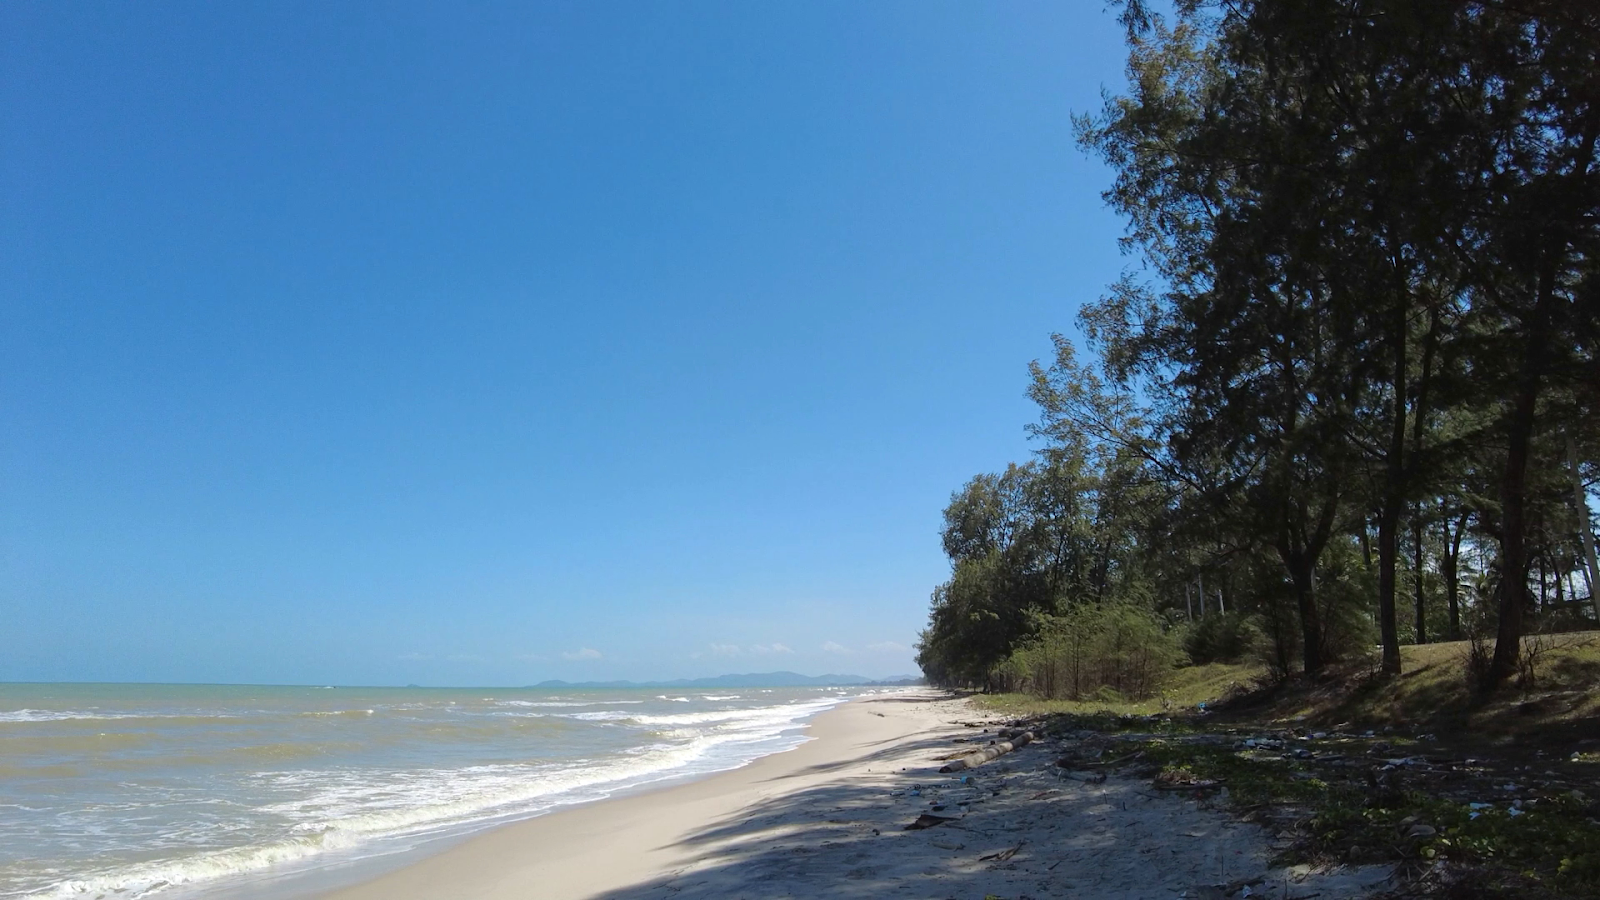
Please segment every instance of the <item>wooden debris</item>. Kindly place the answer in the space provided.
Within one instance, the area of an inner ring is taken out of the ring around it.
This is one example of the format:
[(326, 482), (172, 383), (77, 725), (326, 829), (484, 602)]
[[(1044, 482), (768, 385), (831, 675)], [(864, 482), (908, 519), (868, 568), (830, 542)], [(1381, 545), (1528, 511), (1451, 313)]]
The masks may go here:
[(997, 742), (983, 749), (964, 756), (950, 762), (939, 770), (942, 773), (951, 773), (973, 768), (1011, 751), (1025, 746), (1033, 740), (1033, 732), (1025, 732), (1009, 740)]
[(904, 826), (904, 830), (922, 830), (950, 822), (957, 821), (958, 817), (941, 816), (923, 813), (912, 823)]
[(987, 861), (991, 860), (1003, 862), (1009, 860), (1016, 855), (1025, 844), (1025, 840), (1014, 847), (990, 854), (979, 857), (980, 861)]

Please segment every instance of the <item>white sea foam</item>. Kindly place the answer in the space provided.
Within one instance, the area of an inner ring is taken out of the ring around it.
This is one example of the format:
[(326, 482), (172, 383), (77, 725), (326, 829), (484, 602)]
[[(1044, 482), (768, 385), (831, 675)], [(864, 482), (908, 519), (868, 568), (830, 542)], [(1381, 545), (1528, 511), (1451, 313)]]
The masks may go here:
[(628, 705), (641, 704), (647, 702), (642, 700), (572, 701), (559, 701), (493, 700), (497, 705), (517, 707), (536, 708), (571, 708), (595, 706)]
[[(29, 893), (8, 893), (0, 883), (0, 897), (79, 898), (100, 896), (147, 897), (155, 893), (215, 890), (214, 882), (258, 872), (315, 865), (318, 860), (388, 852), (425, 837), (468, 830), (492, 822), (540, 813), (664, 779), (737, 767), (759, 756), (795, 745), (802, 720), (845, 699), (835, 694), (811, 695), (794, 702), (767, 706), (668, 713), (608, 709), (579, 712), (515, 712), (530, 717), (554, 716), (592, 723), (635, 725), (648, 743), (620, 747), (596, 758), (436, 767), (310, 768), (253, 773), (258, 794), (280, 799), (252, 804), (245, 811), (257, 821), (278, 823), (275, 834), (254, 825), (248, 831), (259, 836), (248, 843), (142, 863), (96, 868), (74, 866), (78, 874)], [(495, 705), (560, 710), (579, 705), (639, 705), (647, 700), (603, 701), (491, 701)], [(370, 719), (371, 709), (314, 712)], [(701, 701), (726, 702), (738, 696), (699, 697)], [(462, 721), (453, 714), (437, 722)], [(663, 696), (666, 702), (690, 702)]]
[(215, 719), (237, 718), (237, 715), (217, 712), (193, 712), (171, 713), (149, 712), (104, 712), (96, 710), (45, 710), (24, 708), (19, 710), (0, 711), (0, 723), (33, 723), (82, 720), (87, 721), (101, 720), (105, 721), (139, 719)]

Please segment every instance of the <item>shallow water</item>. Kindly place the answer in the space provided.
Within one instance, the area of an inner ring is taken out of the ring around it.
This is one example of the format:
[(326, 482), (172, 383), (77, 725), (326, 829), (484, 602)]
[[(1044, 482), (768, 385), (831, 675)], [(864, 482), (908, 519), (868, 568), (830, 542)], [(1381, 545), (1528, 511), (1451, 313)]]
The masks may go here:
[(406, 850), (424, 842), (664, 780), (731, 768), (800, 743), (804, 719), (866, 689), (579, 690), (273, 687), (197, 685), (0, 684), (0, 897), (178, 897), (246, 886), (262, 879)]

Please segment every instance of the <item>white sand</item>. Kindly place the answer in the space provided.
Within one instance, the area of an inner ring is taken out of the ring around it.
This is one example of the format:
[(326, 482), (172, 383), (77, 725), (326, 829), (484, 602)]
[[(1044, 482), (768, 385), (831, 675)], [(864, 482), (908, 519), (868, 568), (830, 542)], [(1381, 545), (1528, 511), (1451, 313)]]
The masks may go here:
[[(1152, 791), (1146, 782), (1114, 777), (1098, 785), (1060, 778), (1052, 762), (1060, 745), (1041, 741), (961, 775), (940, 775), (936, 758), (960, 748), (950, 741), (977, 732), (954, 722), (978, 717), (964, 703), (927, 690), (854, 701), (817, 717), (810, 726), (811, 742), (737, 770), (673, 788), (578, 807), (495, 830), (370, 882), (324, 895), (329, 900), (576, 900), (580, 898), (789, 898), (950, 897), (1221, 898), (1214, 885), (1260, 879), (1253, 896), (1338, 898), (1363, 896), (1388, 875), (1379, 868), (1308, 875), (1300, 880), (1268, 866), (1270, 836), (1219, 811)], [(960, 820), (924, 830), (904, 831), (933, 802)], [(1008, 858), (982, 858), (1016, 848)]]

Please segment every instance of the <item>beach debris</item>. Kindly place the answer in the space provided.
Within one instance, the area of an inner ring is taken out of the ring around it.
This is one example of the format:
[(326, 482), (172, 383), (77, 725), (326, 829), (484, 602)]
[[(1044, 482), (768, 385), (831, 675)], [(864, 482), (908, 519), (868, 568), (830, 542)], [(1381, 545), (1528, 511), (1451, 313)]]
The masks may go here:
[(949, 851), (958, 851), (964, 848), (965, 844), (937, 840), (930, 842), (933, 847)]
[(958, 820), (959, 817), (943, 816), (926, 813), (920, 815), (913, 823), (904, 826), (904, 830), (922, 830)]
[(1002, 862), (1007, 861), (1014, 857), (1027, 842), (1022, 840), (1014, 847), (1009, 848), (993, 853), (978, 857), (980, 861), (997, 861)]
[(952, 773), (975, 767), (1028, 744), (1035, 738), (1032, 732), (1024, 732), (1010, 739), (996, 742), (982, 750), (976, 751), (961, 758), (951, 761), (940, 769), (940, 773)]
[(1266, 880), (1261, 877), (1243, 879), (1223, 884), (1201, 885), (1180, 892), (1179, 897), (1189, 900), (1226, 900), (1233, 897), (1254, 897), (1253, 888), (1262, 884)]
[(1159, 773), (1152, 782), (1157, 789), (1172, 790), (1178, 790), (1187, 789), (1200, 790), (1218, 786), (1221, 783), (1213, 779), (1199, 778), (1186, 768), (1179, 768), (1168, 767)]

